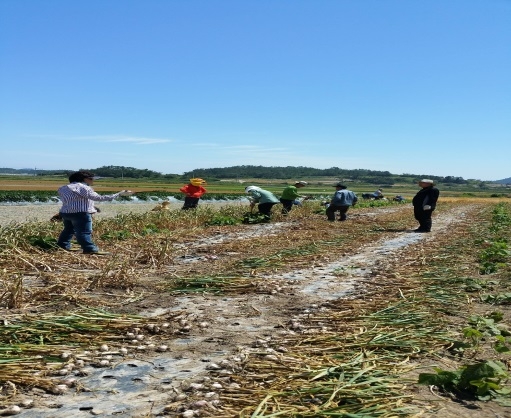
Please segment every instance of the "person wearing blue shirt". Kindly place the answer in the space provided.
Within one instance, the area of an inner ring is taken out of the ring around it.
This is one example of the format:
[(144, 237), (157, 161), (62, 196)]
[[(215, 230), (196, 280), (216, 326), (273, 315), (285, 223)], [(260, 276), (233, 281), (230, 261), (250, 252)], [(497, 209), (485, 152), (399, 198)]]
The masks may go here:
[(377, 199), (382, 199), (383, 197), (382, 189), (380, 188), (376, 190), (373, 194), (374, 199), (379, 200)]
[(336, 191), (326, 211), (327, 219), (332, 222), (336, 220), (336, 212), (338, 211), (340, 215), (339, 221), (344, 221), (348, 218), (346, 214), (350, 206), (354, 206), (358, 200), (357, 195), (352, 191), (348, 190), (346, 186), (339, 182), (333, 187), (336, 187)]

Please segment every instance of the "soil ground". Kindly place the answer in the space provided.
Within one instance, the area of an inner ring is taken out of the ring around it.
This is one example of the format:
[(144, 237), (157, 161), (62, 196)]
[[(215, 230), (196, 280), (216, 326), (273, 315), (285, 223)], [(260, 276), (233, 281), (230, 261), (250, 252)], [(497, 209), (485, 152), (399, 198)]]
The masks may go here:
[[(100, 367), (94, 361), (86, 362), (76, 375), (76, 391), (55, 395), (36, 387), (21, 389), (7, 398), (6, 406), (32, 403), (31, 408), (21, 409), (20, 417), (59, 417), (114, 416), (138, 417), (163, 416), (240, 416), (235, 411), (222, 409), (223, 397), (233, 397), (237, 387), (232, 378), (233, 371), (239, 373), (236, 363), (242, 364), (248, 357), (265, 350), (267, 356), (275, 355), (269, 343), (300, 335), (309, 339), (311, 325), (303, 317), (325, 317), (348, 306), (383, 303), (394, 280), (416, 274), (429, 260), (430, 255), (464, 233), (484, 209), (484, 204), (466, 202), (447, 206), (435, 213), (433, 231), (428, 234), (411, 233), (415, 226), (409, 205), (351, 210), (348, 222), (327, 223), (321, 215), (310, 217), (290, 216), (268, 224), (213, 227), (196, 237), (189, 235), (177, 237), (172, 243), (172, 257), (156, 269), (150, 267), (129, 290), (112, 288), (106, 290), (86, 292), (75, 298), (61, 299), (59, 309), (64, 310), (86, 303), (119, 313), (134, 314), (152, 319), (161, 332), (152, 334), (145, 329), (137, 332), (144, 335), (146, 348), (138, 350), (139, 343), (125, 342), (129, 353), (121, 357), (117, 348), (108, 367)], [(432, 387), (404, 384), (403, 393), (412, 394), (416, 411), (408, 416), (437, 417), (511, 417), (511, 409), (494, 403), (455, 400)], [(165, 290), (161, 283), (169, 278), (199, 276), (237, 275), (240, 263), (248, 264), (253, 263), (253, 270), (239, 282), (239, 291), (222, 294), (202, 292), (179, 295)], [(407, 378), (416, 378), (418, 371), (441, 363), (454, 365), (452, 358), (415, 358)], [(330, 247), (308, 252), (306, 245), (318, 241), (320, 236), (325, 241), (332, 240)], [(101, 261), (74, 269), (78, 277), (102, 267)], [(44, 312), (45, 308), (28, 302), (21, 311)], [(295, 252), (290, 263), (278, 264), (286, 249)], [(31, 283), (34, 289), (49, 285), (39, 277)], [(119, 246), (115, 250), (132, 254), (136, 248)], [(102, 356), (93, 350), (82, 354), (82, 358)], [(476, 311), (475, 302), (467, 306), (467, 315)], [(78, 266), (80, 255), (66, 254)], [(344, 235), (349, 246), (337, 240)], [(208, 403), (205, 408), (197, 399), (203, 399)], [(3, 310), (5, 317), (14, 312)], [(152, 340), (156, 347), (149, 349)]]

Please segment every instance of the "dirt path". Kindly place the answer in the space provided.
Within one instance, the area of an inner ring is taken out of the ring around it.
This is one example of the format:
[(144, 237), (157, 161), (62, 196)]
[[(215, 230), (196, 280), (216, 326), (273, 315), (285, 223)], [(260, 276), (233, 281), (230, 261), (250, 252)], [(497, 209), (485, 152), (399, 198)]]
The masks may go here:
[[(313, 312), (328, 310), (328, 301), (341, 298), (355, 298), (362, 294), (364, 287), (373, 281), (383, 265), (389, 265), (402, 249), (415, 245), (433, 245), (435, 236), (455, 228), (474, 207), (461, 205), (436, 216), (432, 234), (401, 232), (390, 239), (384, 238), (363, 247), (354, 255), (305, 269), (276, 274), (270, 274), (263, 278), (273, 291), (268, 294), (254, 294), (238, 296), (186, 296), (174, 298), (162, 294), (140, 314), (148, 317), (165, 318), (179, 323), (180, 330), (179, 337), (168, 341), (168, 351), (158, 355), (136, 354), (123, 357), (113, 355), (115, 365), (108, 368), (84, 367), (79, 378), (79, 392), (57, 396), (49, 395), (38, 389), (33, 389), (26, 399), (36, 399), (33, 409), (23, 410), (22, 417), (63, 417), (108, 416), (120, 414), (131, 417), (157, 416), (171, 400), (186, 403), (188, 393), (197, 385), (206, 385), (209, 389), (204, 396), (210, 402), (219, 397), (217, 392), (227, 385), (229, 376), (247, 354), (263, 350), (272, 355), (267, 343), (273, 336), (301, 331), (301, 318)], [(231, 240), (237, 240), (268, 232), (278, 233), (282, 224), (253, 225), (245, 231), (228, 234), (192, 244), (190, 248), (221, 243)], [(213, 378), (208, 372), (212, 370), (217, 371)], [(148, 308), (157, 304), (159, 308)], [(372, 216), (367, 213), (360, 216)]]
[[(48, 220), (60, 210), (61, 203), (41, 203), (39, 204), (0, 204), (0, 227), (8, 225), (10, 223), (20, 223), (32, 221), (36, 221), (43, 222)], [(159, 204), (155, 202), (150, 203), (144, 202), (135, 203), (114, 201), (115, 202), (103, 202), (99, 205), (101, 212), (94, 215), (95, 219), (101, 219), (114, 217), (120, 214), (140, 214), (149, 212)], [(228, 204), (230, 205), (238, 203), (231, 201), (201, 201), (200, 206), (213, 206), (217, 207)], [(169, 206), (170, 210), (180, 209), (183, 203), (174, 199)], [(248, 201), (241, 201), (238, 204), (247, 204)]]

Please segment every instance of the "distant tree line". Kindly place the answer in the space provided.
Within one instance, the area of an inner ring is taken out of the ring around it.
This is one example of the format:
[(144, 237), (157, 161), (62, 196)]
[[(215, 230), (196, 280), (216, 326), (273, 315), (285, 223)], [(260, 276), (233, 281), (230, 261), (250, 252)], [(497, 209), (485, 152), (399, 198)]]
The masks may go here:
[(88, 170), (93, 172), (97, 176), (103, 177), (126, 178), (141, 178), (158, 179), (180, 177), (179, 175), (171, 174), (162, 174), (162, 173), (146, 169), (139, 169), (131, 167), (117, 166), (103, 166), (98, 168)]
[(511, 177), (503, 179), (499, 180), (496, 180), (495, 183), (503, 184), (507, 185), (511, 184)]
[(430, 178), (439, 183), (464, 184), (469, 182), (461, 177), (449, 176), (445, 177), (429, 175), (420, 175), (408, 174), (398, 175), (392, 174), (388, 171), (379, 171), (363, 169), (342, 169), (338, 167), (333, 167), (325, 169), (320, 169), (301, 166), (271, 167), (243, 165), (223, 168), (198, 169), (184, 173), (184, 177), (189, 177), (194, 176), (204, 178), (229, 179), (241, 179), (245, 178), (264, 179), (294, 179), (320, 177), (331, 177), (382, 185), (390, 185), (400, 182), (406, 181), (415, 182), (421, 178)]
[(39, 170), (35, 168), (33, 169), (28, 168), (24, 169), (2, 168), (0, 168), (0, 174), (21, 175), (34, 175), (32, 176), (39, 175), (65, 175), (69, 172), (66, 170)]
[[(394, 184), (398, 182), (415, 182), (422, 178), (430, 178), (438, 183), (449, 184), (465, 184), (469, 182), (461, 177), (449, 176), (444, 177), (431, 175), (404, 174), (400, 175), (392, 174), (388, 171), (381, 171), (362, 169), (343, 169), (336, 167), (322, 169), (300, 166), (272, 167), (245, 165), (220, 168), (197, 169), (186, 172), (182, 175), (176, 174), (164, 174), (151, 170), (120, 166), (104, 166), (97, 168), (80, 169), (94, 172), (97, 176), (115, 178), (179, 179), (184, 180), (194, 177), (201, 177), (209, 180), (232, 179), (298, 179), (320, 177), (326, 177), (352, 181), (363, 182), (382, 186)], [(67, 176), (70, 172), (66, 170), (45, 170), (0, 168), (0, 173), (9, 174), (25, 174), (42, 176), (57, 175)]]
[[(155, 179), (160, 178), (164, 179), (175, 178), (180, 178), (183, 176), (176, 174), (162, 174), (162, 173), (146, 169), (139, 169), (131, 167), (117, 166), (105, 166), (97, 168), (81, 168), (78, 170), (84, 170), (92, 172), (97, 176), (102, 177), (125, 178), (148, 178)], [(12, 174), (42, 176), (67, 176), (72, 172), (69, 170), (50, 170), (24, 169), (0, 168), (0, 174)]]
[(351, 170), (343, 169), (336, 167), (325, 169), (320, 169), (301, 166), (271, 167), (259, 166), (244, 165), (222, 168), (196, 169), (192, 171), (184, 173), (185, 176), (210, 177), (222, 179), (235, 178), (277, 179), (321, 177), (349, 177), (353, 179), (358, 179), (368, 177), (378, 177), (392, 181), (393, 175), (387, 171), (377, 171), (361, 169)]

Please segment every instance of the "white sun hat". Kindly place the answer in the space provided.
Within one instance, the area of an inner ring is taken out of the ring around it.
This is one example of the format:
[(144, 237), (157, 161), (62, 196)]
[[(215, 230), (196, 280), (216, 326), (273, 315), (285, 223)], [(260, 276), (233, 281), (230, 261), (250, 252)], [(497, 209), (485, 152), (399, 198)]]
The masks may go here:
[(250, 191), (262, 190), (259, 187), (255, 186), (248, 186), (245, 188), (245, 192), (248, 193), (252, 192)]

